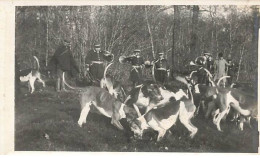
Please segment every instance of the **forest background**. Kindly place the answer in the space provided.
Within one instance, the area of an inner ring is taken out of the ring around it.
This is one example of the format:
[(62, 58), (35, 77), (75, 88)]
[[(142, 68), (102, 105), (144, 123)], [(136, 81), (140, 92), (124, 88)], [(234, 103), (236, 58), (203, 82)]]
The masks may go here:
[(159, 52), (164, 52), (171, 68), (171, 72), (178, 73), (189, 71), (189, 62), (205, 52), (210, 52), (215, 60), (218, 53), (224, 53), (224, 58), (231, 54), (232, 59), (238, 66), (238, 70), (236, 80), (246, 82), (257, 82), (258, 52), (257, 54), (258, 42), (259, 16), (259, 6), (200, 6), (196, 5), (180, 6), (109, 6), (20, 6), (16, 7), (15, 28), (15, 53), (21, 70), (31, 67), (32, 61), (31, 56), (36, 55), (40, 60), (41, 67), (47, 66), (50, 59), (63, 39), (69, 39), (72, 43), (72, 52), (74, 57), (80, 68), (81, 75), (85, 69), (85, 57), (95, 43), (100, 43), (103, 50), (111, 51), (115, 57), (114, 63), (109, 71), (119, 80), (126, 81), (129, 75), (130, 66), (126, 64), (120, 64), (118, 58), (123, 55), (128, 56), (132, 54), (134, 49), (139, 48), (145, 60), (153, 60), (157, 57)]

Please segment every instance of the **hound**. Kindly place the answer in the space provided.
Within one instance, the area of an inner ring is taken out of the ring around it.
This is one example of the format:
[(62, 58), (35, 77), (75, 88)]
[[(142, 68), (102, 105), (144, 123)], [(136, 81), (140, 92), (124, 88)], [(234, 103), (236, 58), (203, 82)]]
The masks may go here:
[(126, 96), (125, 90), (124, 89), (121, 84), (112, 77), (106, 75), (106, 73), (108, 69), (112, 64), (111, 62), (108, 66), (107, 65), (104, 72), (104, 76), (101, 80), (100, 83), (100, 87), (103, 88), (107, 88), (108, 92), (116, 98), (123, 102), (125, 100)]
[(80, 116), (78, 122), (78, 124), (81, 128), (86, 121), (88, 114), (90, 111), (94, 112), (98, 111), (101, 114), (107, 117), (111, 118), (111, 124), (112, 124), (119, 129), (122, 130), (124, 129), (120, 122), (121, 118), (126, 118), (128, 122), (129, 121), (133, 118), (137, 117), (136, 111), (132, 108), (127, 106), (126, 105), (115, 98), (107, 91), (99, 87), (91, 86), (90, 86), (83, 88), (79, 88), (70, 86), (66, 81), (63, 72), (63, 80), (66, 86), (75, 90), (79, 90), (80, 94), (80, 98), (79, 96), (81, 107), (81, 111)]
[[(209, 105), (207, 109), (209, 109), (208, 110), (205, 115), (206, 118), (208, 118), (210, 113), (214, 108), (214, 105), (212, 105), (212, 101), (218, 96), (216, 96), (217, 92), (218, 92), (214, 82), (209, 79), (212, 83), (213, 87), (211, 86), (207, 86), (202, 84), (196, 83), (192, 78), (192, 74), (195, 72), (193, 71), (189, 77), (185, 77), (185, 78), (178, 76), (175, 79), (187, 85), (189, 90), (193, 92), (192, 93), (194, 97), (194, 104), (195, 104), (197, 108), (196, 115), (198, 114), (201, 106), (202, 106), (203, 110), (206, 111), (206, 107), (207, 103)], [(209, 77), (210, 79), (210, 74)]]
[(142, 137), (144, 130), (150, 128), (158, 132), (158, 134), (157, 141), (163, 140), (162, 139), (167, 131), (169, 129), (174, 125), (175, 125), (178, 118), (179, 118), (181, 123), (191, 132), (190, 137), (193, 138), (197, 132), (198, 130), (190, 121), (190, 120), (194, 115), (195, 110), (196, 112), (196, 108), (194, 104), (188, 98), (184, 97), (177, 101), (175, 99), (171, 99), (170, 101), (159, 107), (159, 106), (155, 107), (140, 117), (133, 121), (131, 125), (131, 129), (134, 133), (134, 137), (140, 139), (142, 139)]
[[(218, 95), (218, 100), (217, 98), (219, 108), (220, 109), (216, 111), (213, 121), (214, 123), (217, 127), (219, 131), (221, 131), (220, 124), (221, 119), (229, 112), (230, 108), (231, 107), (235, 109), (239, 114), (240, 115), (244, 117), (251, 117), (257, 120), (258, 118), (258, 105), (257, 98), (254, 96), (244, 92), (238, 89), (226, 88), (224, 89), (219, 89), (220, 93)], [(241, 119), (239, 124), (240, 130), (243, 130), (243, 125), (245, 121), (246, 123), (246, 119)]]
[(162, 100), (163, 100), (163, 96), (162, 96), (158, 86), (157, 84), (143, 84), (141, 85), (136, 87), (132, 89), (129, 95), (124, 102), (126, 104), (135, 108), (138, 114), (138, 116), (140, 116), (148, 111), (149, 111), (150, 107), (148, 106), (152, 103), (154, 104)]
[(19, 78), (21, 82), (28, 82), (29, 90), (29, 92), (31, 88), (31, 93), (33, 93), (35, 89), (34, 84), (36, 80), (37, 80), (43, 84), (43, 87), (45, 87), (45, 83), (41, 78), (41, 73), (39, 71), (40, 66), (39, 63), (38, 58), (35, 56), (33, 56), (37, 63), (37, 69), (29, 69), (23, 70), (19, 72)]

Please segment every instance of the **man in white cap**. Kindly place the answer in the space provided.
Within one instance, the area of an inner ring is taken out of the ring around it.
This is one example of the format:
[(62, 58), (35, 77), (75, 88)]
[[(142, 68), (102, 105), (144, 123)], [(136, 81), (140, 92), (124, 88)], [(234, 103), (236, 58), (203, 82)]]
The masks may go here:
[(113, 56), (110, 52), (101, 50), (101, 48), (100, 44), (95, 44), (93, 49), (89, 51), (85, 59), (87, 68), (87, 70), (89, 73), (93, 82), (97, 81), (99, 84), (99, 81), (103, 78), (105, 66), (105, 62), (110, 62), (113, 60)]
[(169, 76), (169, 71), (170, 73), (169, 67), (167, 63), (167, 61), (164, 57), (164, 53), (162, 52), (160, 53), (159, 54), (159, 58), (154, 62), (155, 66), (155, 73), (154, 71), (155, 79), (156, 81), (162, 84), (166, 84), (165, 83), (167, 80), (167, 76)]

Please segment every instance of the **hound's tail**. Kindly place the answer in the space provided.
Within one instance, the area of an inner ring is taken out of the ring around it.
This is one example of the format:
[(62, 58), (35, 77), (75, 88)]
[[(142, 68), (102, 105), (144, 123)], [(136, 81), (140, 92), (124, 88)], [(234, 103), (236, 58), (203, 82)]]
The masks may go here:
[(210, 81), (213, 87), (216, 87), (217, 86), (213, 79), (213, 76), (206, 68), (202, 68), (206, 71), (204, 72), (207, 72), (209, 81)]
[(213, 75), (205, 68), (203, 68), (207, 73), (209, 76), (209, 77), (213, 78)]
[(185, 78), (178, 76), (174, 78), (177, 78), (175, 79), (187, 85), (188, 91), (190, 95), (189, 95), (192, 102), (194, 104), (193, 94), (192, 93), (190, 87), (191, 89), (191, 86), (187, 81)]
[[(221, 80), (223, 80), (225, 78), (230, 78), (230, 76), (224, 76), (220, 78), (217, 83), (217, 86), (219, 86)], [(233, 86), (232, 85), (232, 87), (233, 87)]]
[(188, 85), (187, 84), (188, 91), (190, 95), (190, 98), (193, 105), (194, 103), (193, 95), (191, 91), (191, 87)]
[(237, 83), (232, 83), (230, 86), (230, 88), (233, 88), (236, 84)]
[(38, 58), (35, 56), (33, 56), (35, 59), (37, 63), (37, 69), (39, 72), (40, 67)]
[(63, 72), (63, 81), (65, 85), (71, 89), (75, 90), (79, 90), (79, 91), (84, 89), (80, 87), (75, 87), (71, 86), (66, 82), (65, 77), (65, 72)]
[(109, 63), (111, 64), (107, 65), (104, 71), (104, 78), (106, 82), (106, 73), (108, 69), (113, 63)]
[(193, 74), (197, 72), (198, 71), (192, 71), (189, 76), (189, 78), (192, 78)]

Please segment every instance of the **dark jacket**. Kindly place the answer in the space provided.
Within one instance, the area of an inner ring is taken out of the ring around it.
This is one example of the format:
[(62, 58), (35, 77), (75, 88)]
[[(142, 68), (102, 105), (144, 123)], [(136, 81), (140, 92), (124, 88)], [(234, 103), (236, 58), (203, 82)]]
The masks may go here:
[(154, 62), (155, 64), (155, 68), (157, 69), (161, 69), (159, 68), (167, 70), (169, 69), (168, 63), (167, 65), (167, 61), (164, 57), (163, 59), (159, 59)]
[(52, 58), (51, 59), (49, 65), (49, 69), (54, 71), (57, 72), (57, 69), (68, 72), (72, 75), (76, 72), (79, 73), (79, 69), (74, 59), (70, 50), (63, 45), (61, 45), (56, 51)]
[(212, 59), (211, 61), (207, 60), (206, 65), (207, 63), (207, 68), (206, 66), (207, 70), (208, 70), (212, 73), (210, 74), (214, 74), (214, 62)]
[(142, 71), (141, 67), (137, 67), (135, 66), (140, 66), (144, 64), (144, 60), (143, 57), (139, 56), (141, 57), (137, 57), (136, 55), (135, 55), (125, 58), (125, 61), (131, 63), (132, 67), (131, 72), (130, 70), (130, 75), (129, 77), (130, 81), (135, 82), (137, 82), (139, 85), (142, 80), (143, 80)]
[(235, 65), (233, 61), (229, 59), (229, 60), (226, 61), (231, 63), (229, 64), (231, 65), (226, 66), (226, 69), (227, 75), (232, 76), (235, 74), (236, 70), (236, 69)]
[(139, 66), (143, 64), (144, 64), (144, 60), (143, 57), (136, 58), (138, 57), (134, 55), (126, 58), (125, 57), (126, 62), (130, 62), (133, 66)]
[(87, 55), (85, 59), (87, 65), (88, 64), (92, 64), (93, 61), (102, 61), (100, 62), (106, 61), (111, 62), (112, 58), (112, 56), (107, 56), (105, 55), (105, 51), (101, 51), (98, 53), (94, 50), (90, 50)]

